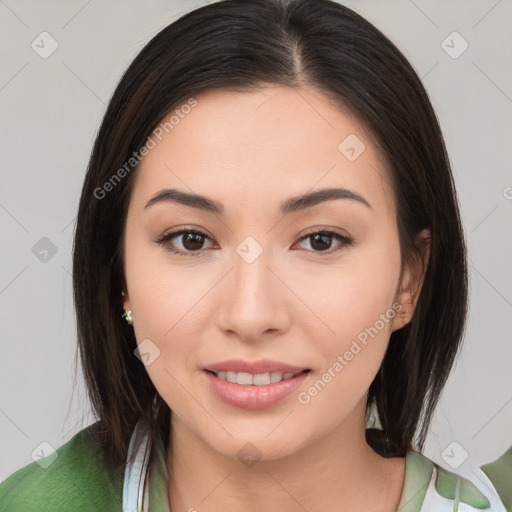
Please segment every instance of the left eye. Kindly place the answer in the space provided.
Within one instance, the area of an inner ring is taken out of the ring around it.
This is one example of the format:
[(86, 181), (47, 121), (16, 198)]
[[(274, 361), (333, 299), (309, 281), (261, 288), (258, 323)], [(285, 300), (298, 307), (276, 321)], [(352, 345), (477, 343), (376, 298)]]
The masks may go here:
[[(344, 247), (352, 245), (353, 241), (351, 238), (332, 231), (319, 231), (305, 235), (298, 241), (311, 240), (310, 245), (315, 248), (319, 249), (319, 251), (312, 251), (329, 254), (337, 250), (343, 249)], [(329, 242), (330, 239), (338, 240), (339, 244), (335, 249), (329, 250), (333, 242)]]
[[(181, 230), (169, 233), (154, 241), (158, 244), (164, 246), (168, 251), (178, 255), (189, 256), (199, 256), (202, 252), (204, 240), (211, 240), (209, 236), (199, 231), (188, 229), (186, 230)], [(316, 231), (303, 236), (299, 241), (311, 240), (310, 244), (314, 252), (319, 255), (328, 254), (344, 248), (353, 244), (353, 240), (348, 237), (332, 231), (327, 231)], [(173, 239), (181, 240), (181, 249), (174, 246)], [(332, 239), (339, 241), (339, 245), (331, 250)]]

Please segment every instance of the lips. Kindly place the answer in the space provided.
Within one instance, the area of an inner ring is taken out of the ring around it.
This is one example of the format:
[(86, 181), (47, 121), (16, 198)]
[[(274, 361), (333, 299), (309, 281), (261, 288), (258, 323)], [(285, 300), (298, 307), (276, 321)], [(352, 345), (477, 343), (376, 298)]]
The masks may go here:
[(253, 361), (253, 362), (241, 360), (228, 360), (208, 365), (202, 369), (208, 370), (217, 374), (221, 371), (228, 371), (240, 373), (260, 374), (276, 372), (297, 374), (310, 369), (306, 367), (296, 366), (281, 362), (269, 359), (265, 360)]
[[(201, 373), (205, 379), (210, 391), (221, 401), (230, 406), (247, 410), (254, 410), (268, 408), (272, 407), (283, 401), (298, 389), (308, 377), (310, 370), (303, 371), (296, 375), (280, 381), (264, 385), (246, 385), (238, 383), (232, 383), (216, 376), (214, 372), (210, 370), (204, 369)], [(249, 374), (243, 372), (236, 374), (247, 377)]]

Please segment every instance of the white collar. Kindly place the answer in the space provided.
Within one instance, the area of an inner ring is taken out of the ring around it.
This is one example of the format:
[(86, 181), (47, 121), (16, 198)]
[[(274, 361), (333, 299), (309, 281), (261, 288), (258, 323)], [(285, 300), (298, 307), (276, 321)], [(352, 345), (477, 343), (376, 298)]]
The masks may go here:
[(130, 441), (125, 472), (123, 492), (123, 512), (133, 512), (148, 511), (148, 493), (146, 492), (144, 503), (142, 503), (142, 493), (147, 477), (147, 472), (150, 449), (149, 442), (148, 433), (144, 430), (140, 418), (136, 425)]
[[(153, 462), (149, 467), (149, 461), (152, 449), (149, 440), (147, 428), (139, 418), (132, 434), (128, 450), (123, 489), (123, 512), (149, 512), (149, 502), (151, 502), (151, 512), (169, 512), (167, 485), (168, 479), (165, 450), (159, 437), (155, 442)], [(146, 490), (143, 498), (144, 486)]]

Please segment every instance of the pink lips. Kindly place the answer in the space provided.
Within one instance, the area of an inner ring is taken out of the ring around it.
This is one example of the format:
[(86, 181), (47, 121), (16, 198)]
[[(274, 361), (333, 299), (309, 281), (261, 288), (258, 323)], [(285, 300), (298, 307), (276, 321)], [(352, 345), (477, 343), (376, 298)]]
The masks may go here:
[[(309, 374), (309, 369), (269, 360), (264, 360), (252, 363), (239, 360), (231, 360), (209, 365), (204, 369), (203, 373), (207, 379), (211, 390), (221, 401), (232, 406), (248, 410), (262, 409), (274, 406), (299, 388)], [(294, 377), (278, 382), (260, 386), (254, 385), (244, 385), (228, 382), (217, 377), (213, 372), (217, 373), (220, 371), (248, 372), (252, 374), (272, 372), (295, 373)]]

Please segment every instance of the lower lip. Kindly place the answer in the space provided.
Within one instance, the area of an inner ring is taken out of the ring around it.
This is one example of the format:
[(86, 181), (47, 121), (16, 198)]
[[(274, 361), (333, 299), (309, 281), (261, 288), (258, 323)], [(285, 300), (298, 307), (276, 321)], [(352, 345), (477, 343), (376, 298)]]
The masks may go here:
[(207, 377), (213, 393), (223, 402), (238, 408), (252, 410), (267, 408), (275, 405), (299, 388), (310, 372), (303, 372), (290, 379), (284, 380), (279, 382), (261, 386), (249, 385), (241, 385), (222, 380), (209, 371), (203, 370), (203, 372)]

